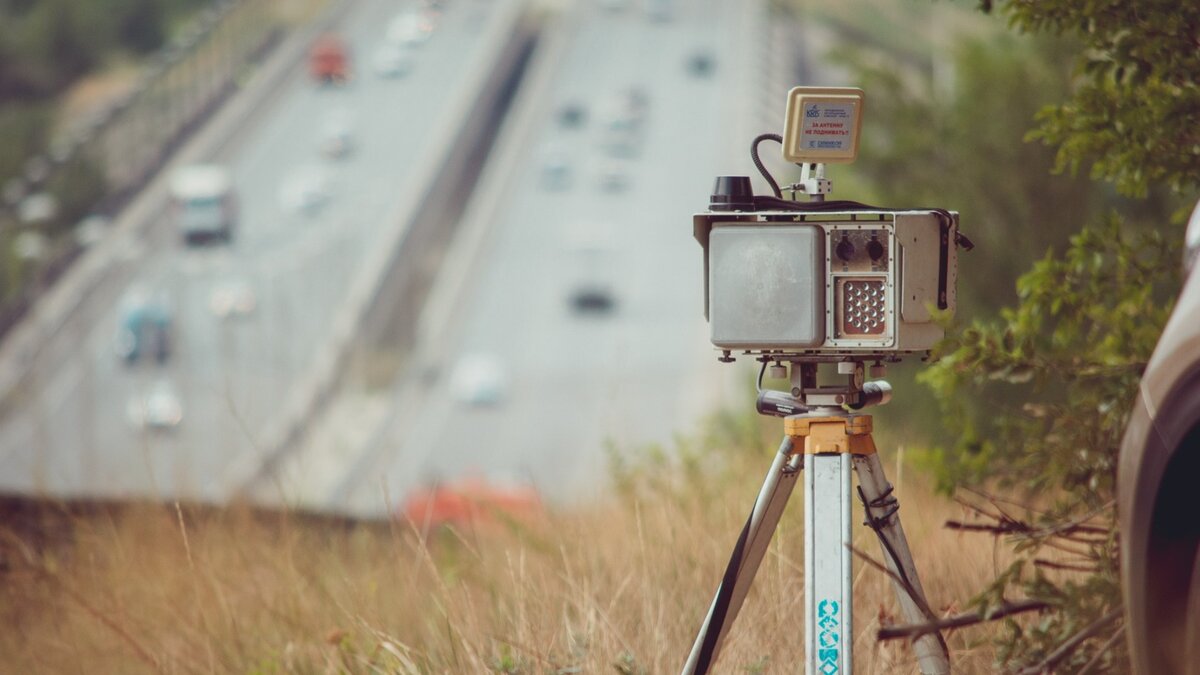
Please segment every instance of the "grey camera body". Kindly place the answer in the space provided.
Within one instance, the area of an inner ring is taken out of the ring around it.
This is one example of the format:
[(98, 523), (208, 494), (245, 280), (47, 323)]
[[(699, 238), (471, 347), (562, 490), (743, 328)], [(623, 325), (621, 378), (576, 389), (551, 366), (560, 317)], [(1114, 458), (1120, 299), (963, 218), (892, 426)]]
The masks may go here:
[(751, 353), (808, 357), (892, 358), (907, 354), (925, 354), (945, 333), (935, 319), (935, 309), (952, 314), (955, 308), (957, 213), (922, 210), (900, 211), (853, 211), (839, 212), (760, 211), (756, 212), (710, 212), (694, 215), (694, 235), (704, 248), (706, 313), (713, 345), (721, 349)]

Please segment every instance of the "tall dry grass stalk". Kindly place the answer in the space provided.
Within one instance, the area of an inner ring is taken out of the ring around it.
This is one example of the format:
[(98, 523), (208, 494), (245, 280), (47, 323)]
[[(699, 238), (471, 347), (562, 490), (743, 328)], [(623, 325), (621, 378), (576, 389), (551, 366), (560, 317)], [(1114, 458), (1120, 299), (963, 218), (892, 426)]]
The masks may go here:
[[(679, 671), (767, 463), (746, 457), (744, 470), (723, 471), (719, 480), (702, 481), (679, 464), (665, 477), (650, 466), (639, 467), (609, 503), (570, 512), (552, 512), (532, 523), (494, 525), (478, 532), (443, 530), (424, 538), (405, 523), (359, 524), (238, 508), (215, 510), (153, 505), (95, 508), (82, 513), (43, 512), (33, 526), (8, 524), (2, 538), (0, 653), (4, 672), (83, 673), (673, 673)], [(794, 672), (803, 650), (801, 512), (798, 491), (719, 663), (719, 672)], [(945, 518), (962, 516), (957, 507), (930, 492), (910, 470), (901, 499), (903, 519), (932, 605), (941, 612), (975, 592), (1003, 565), (986, 538), (942, 529)], [(858, 673), (916, 673), (913, 651), (902, 643), (876, 644), (873, 635), (879, 623), (896, 619), (895, 603), (886, 577), (857, 563), (855, 653)], [(992, 671), (988, 627), (949, 634), (956, 673)], [(866, 551), (879, 551), (868, 529), (859, 528), (855, 544)]]

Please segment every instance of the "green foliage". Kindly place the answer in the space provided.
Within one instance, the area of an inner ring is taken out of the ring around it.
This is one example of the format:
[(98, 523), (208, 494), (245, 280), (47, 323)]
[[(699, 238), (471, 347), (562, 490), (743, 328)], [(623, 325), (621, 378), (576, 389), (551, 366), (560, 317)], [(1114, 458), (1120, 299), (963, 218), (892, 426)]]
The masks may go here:
[(51, 123), (52, 106), (44, 102), (30, 102), (14, 101), (0, 105), (0, 138), (5, 139), (0, 145), (0, 177), (16, 176), (22, 169), (24, 162), (39, 151), (46, 145)]
[(15, 101), (44, 100), (55, 96), (79, 77), (93, 71), (112, 55), (126, 52), (145, 54), (162, 47), (167, 40), (169, 27), (174, 20), (210, 0), (107, 0), (103, 2), (80, 2), (76, 0), (9, 0), (0, 4), (0, 109)]
[[(860, 164), (886, 203), (943, 206), (961, 211), (963, 227), (980, 246), (960, 258), (959, 315), (983, 317), (954, 332), (937, 352), (938, 361), (920, 378), (932, 389), (948, 428), (947, 447), (932, 453), (940, 485), (947, 490), (984, 486), (1004, 490), (1031, 506), (1017, 509), (1014, 501), (994, 499), (974, 509), (996, 535), (1007, 537), (1018, 559), (974, 600), (985, 608), (1020, 595), (1048, 602), (1052, 609), (1033, 622), (1010, 618), (999, 656), (1008, 666), (1059, 671), (1124, 672), (1124, 642), (1118, 638), (1121, 605), (1114, 493), (1117, 453), (1140, 375), (1168, 316), (1178, 284), (1179, 216), (1200, 184), (1200, 4), (1161, 1), (1011, 0), (995, 3), (1021, 35), (958, 39), (943, 58), (931, 53), (928, 69), (897, 67), (900, 60), (853, 51), (844, 55), (869, 95)], [(1084, 168), (1113, 187), (1084, 182), (1074, 175)]]
[[(978, 511), (999, 524), (994, 532), (1008, 535), (1019, 560), (975, 599), (980, 606), (996, 606), (1018, 588), (1023, 596), (1048, 601), (1054, 609), (1031, 627), (1009, 620), (999, 656), (1011, 665), (1038, 665), (1052, 658), (1063, 672), (1072, 672), (1093, 660), (1120, 669), (1126, 660), (1123, 641), (1106, 641), (1121, 607), (1115, 503), (1116, 466), (1119, 447), (1141, 374), (1172, 308), (1168, 299), (1179, 284), (1177, 238), (1154, 228), (1128, 233), (1115, 213), (1096, 226), (1084, 227), (1061, 256), (1049, 254), (1018, 280), (1018, 305), (1002, 310), (998, 319), (974, 322), (940, 345), (938, 361), (920, 378), (933, 388), (959, 441), (953, 451), (940, 453), (940, 481), (947, 490), (963, 484), (994, 484), (1040, 502), (1019, 518), (999, 508)], [(1077, 647), (1064, 651), (1058, 648), (1099, 621), (1101, 626)], [(963, 401), (983, 399), (983, 408)]]
[(964, 271), (959, 280), (959, 309), (965, 314), (993, 310), (1015, 300), (1012, 289), (1019, 272), (1053, 246), (1060, 246), (1094, 214), (1114, 205), (1111, 197), (1090, 182), (1066, 177), (1047, 177), (1054, 164), (1053, 150), (1022, 141), (1035, 115), (1046, 99), (1055, 98), (1068, 86), (1068, 73), (1058, 65), (1068, 58), (1068, 49), (1060, 43), (1002, 34), (962, 40), (932, 59), (939, 65), (911, 73), (849, 49), (841, 57), (852, 66), (868, 97), (860, 159), (854, 166), (875, 184), (881, 200), (887, 205), (938, 206), (959, 210), (964, 228), (979, 248), (963, 257)]
[(1179, 193), (1195, 188), (1200, 171), (1200, 82), (1200, 3), (1159, 0), (1096, 3), (1077, 0), (1010, 0), (1001, 6), (1013, 26), (1023, 31), (1072, 36), (1083, 44), (1075, 59), (1077, 82), (1069, 102), (1047, 107), (1038, 115), (1041, 126), (1030, 135), (1057, 149), (1057, 168), (1075, 170), (1088, 163), (1092, 177), (1111, 181), (1125, 194), (1144, 196), (1152, 186), (1163, 185)]
[[(1166, 298), (1178, 286), (1178, 248), (1159, 230), (1143, 230), (1131, 235), (1122, 231), (1120, 218), (1114, 214), (1098, 226), (1088, 227), (1073, 236), (1063, 256), (1048, 254), (1018, 281), (1018, 306), (1001, 310), (998, 321), (977, 320), (941, 344), (938, 361), (921, 376), (946, 406), (945, 418), (959, 429), (961, 440), (955, 452), (944, 456), (946, 486), (962, 480), (977, 482), (994, 477), (1009, 485), (1036, 491), (1062, 486), (1087, 509), (1111, 500), (1116, 453), (1140, 375), (1171, 310)], [(965, 394), (980, 394), (988, 404), (986, 410), (973, 415), (965, 402)]]
[[(1081, 228), (1061, 254), (1047, 253), (1017, 283), (1017, 303), (991, 320), (976, 320), (940, 346), (938, 362), (922, 376), (941, 403), (957, 442), (937, 457), (942, 486), (989, 485), (1006, 488), (1037, 504), (1017, 517), (993, 499), (990, 508), (977, 507), (977, 514), (996, 523), (992, 532), (1008, 537), (1018, 560), (976, 598), (977, 605), (993, 606), (1016, 593), (1048, 602), (1052, 608), (1032, 624), (1008, 619), (999, 657), (1008, 665), (1059, 672), (1121, 672), (1127, 668), (1124, 642), (1119, 639), (1121, 611), (1115, 497), (1117, 455), (1139, 379), (1171, 309), (1170, 299), (1178, 288), (1178, 229), (1164, 226), (1172, 204), (1160, 198)], [(1122, 194), (1152, 196), (1159, 185), (1181, 194), (1200, 186), (1200, 44), (1200, 6), (1141, 2), (1098, 5), (1077, 0), (1011, 1), (1002, 8), (1018, 30), (1068, 35), (1081, 46), (1074, 58), (1076, 69), (1067, 103), (1044, 108), (1036, 115), (1040, 126), (1027, 136), (1055, 150), (1054, 171), (1075, 170), (1090, 163), (1092, 177), (1111, 181)], [(1030, 206), (1038, 211), (1057, 204), (1038, 198)]]

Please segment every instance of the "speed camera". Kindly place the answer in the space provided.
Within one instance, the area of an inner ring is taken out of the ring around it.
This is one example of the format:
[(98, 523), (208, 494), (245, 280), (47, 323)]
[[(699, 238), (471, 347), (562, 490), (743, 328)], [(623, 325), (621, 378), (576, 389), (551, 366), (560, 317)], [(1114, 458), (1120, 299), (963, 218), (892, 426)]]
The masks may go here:
[[(865, 96), (860, 89), (798, 87), (789, 92), (783, 135), (763, 134), (752, 143), (752, 158), (775, 194), (768, 196), (754, 195), (748, 176), (719, 176), (711, 195), (709, 211), (693, 216), (693, 231), (704, 252), (705, 312), (713, 345), (729, 353), (736, 351), (804, 360), (887, 358), (926, 353), (945, 335), (938, 317), (955, 311), (958, 246), (971, 247), (959, 231), (958, 214), (941, 208), (885, 208), (849, 201), (825, 201), (832, 185), (824, 176), (824, 163), (851, 162), (857, 154)], [(793, 195), (788, 200), (756, 154), (762, 140), (781, 142), (785, 160), (801, 164), (800, 181), (786, 187)]]
[(721, 349), (798, 354), (890, 355), (928, 351), (944, 335), (935, 310), (954, 312), (955, 304), (957, 214), (941, 211), (840, 211), (809, 213), (770, 210), (750, 213), (711, 212), (694, 216), (694, 231), (705, 253), (706, 309), (712, 343)]

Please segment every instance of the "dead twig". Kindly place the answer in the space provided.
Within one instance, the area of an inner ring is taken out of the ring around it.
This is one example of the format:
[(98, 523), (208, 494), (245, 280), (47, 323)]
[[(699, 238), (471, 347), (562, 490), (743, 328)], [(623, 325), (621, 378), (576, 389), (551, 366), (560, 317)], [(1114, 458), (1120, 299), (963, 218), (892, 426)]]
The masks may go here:
[(1043, 559), (1036, 559), (1032, 561), (1036, 567), (1048, 569), (1068, 571), (1086, 572), (1093, 573), (1098, 572), (1099, 568), (1095, 565), (1083, 564), (1077, 564), (1057, 562)]
[(1004, 603), (984, 613), (976, 612), (967, 612), (921, 624), (901, 625), (882, 627), (876, 633), (879, 641), (903, 638), (916, 638), (926, 634), (942, 630), (969, 626), (1021, 613), (1048, 609), (1051, 605), (1045, 601), (1027, 600), (1010, 603)]
[(1101, 657), (1113, 647), (1124, 634), (1125, 627), (1122, 625), (1113, 633), (1093, 656), (1075, 675), (1085, 675), (1090, 672), (1095, 666), (1099, 664)]
[(1037, 675), (1050, 672), (1062, 661), (1077, 649), (1081, 644), (1094, 636), (1122, 615), (1122, 609), (1117, 609), (1098, 619), (1063, 642), (1040, 663), (1018, 671), (1018, 675)]

